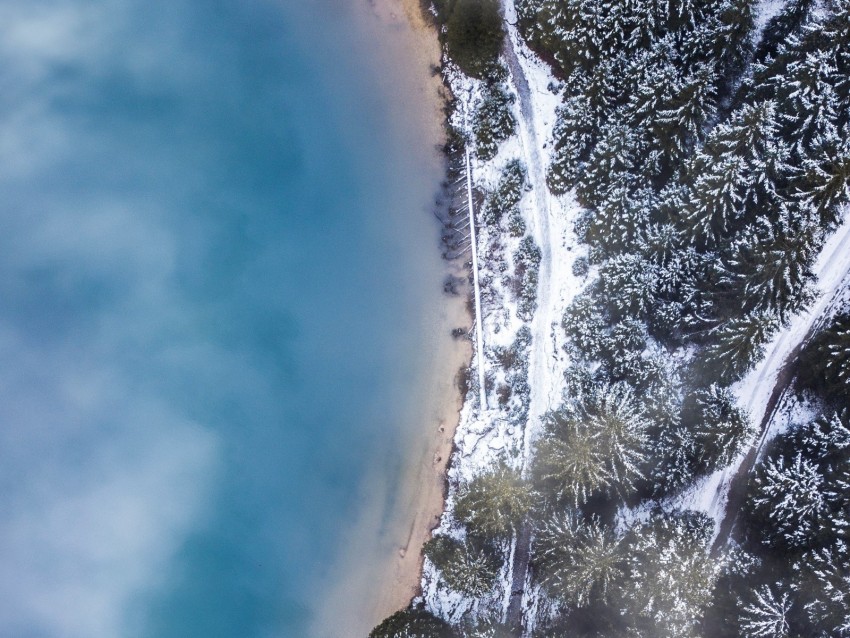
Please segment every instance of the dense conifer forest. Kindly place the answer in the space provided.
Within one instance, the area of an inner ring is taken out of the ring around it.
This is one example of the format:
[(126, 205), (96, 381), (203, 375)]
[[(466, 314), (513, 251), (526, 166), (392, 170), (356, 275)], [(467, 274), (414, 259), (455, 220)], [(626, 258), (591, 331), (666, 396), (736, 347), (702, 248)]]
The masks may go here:
[[(739, 406), (732, 388), (761, 357), (772, 337), (810, 304), (818, 288), (812, 265), (843, 218), (850, 198), (850, 0), (787, 0), (766, 22), (759, 19), (765, 3), (743, 0), (516, 0), (517, 29), (530, 48), (551, 67), (561, 107), (549, 137), (556, 148), (545, 178), (553, 194), (573, 194), (583, 211), (575, 229), (588, 254), (572, 268), (589, 282), (561, 316), (569, 358), (563, 402), (545, 415), (529, 473), (499, 463), (461, 487), (452, 512), (461, 527), (457, 537), (435, 536), (424, 554), (458, 596), (476, 598), (491, 590), (510, 557), (511, 538), (530, 537), (529, 580), (541, 593), (533, 627), (505, 625), (500, 617), (437, 618), (417, 605), (386, 620), (371, 636), (451, 636), (789, 638), (850, 636), (850, 307), (846, 304), (802, 344), (788, 371), (788, 396), (797, 416), (762, 449), (751, 473), (741, 479), (739, 506), (726, 530), (705, 514), (673, 507), (677, 496), (753, 448), (766, 426)], [(469, 140), (482, 160), (491, 157), (516, 124), (499, 52), (504, 34), (496, 0), (440, 0), (431, 6), (448, 54), (465, 74), (485, 80), (487, 94)], [(484, 199), (481, 222), (508, 230), (526, 179), (526, 168), (517, 161)], [(518, 313), (533, 314), (540, 250), (531, 242), (516, 262), (524, 265)], [(524, 357), (522, 345), (503, 356)]]

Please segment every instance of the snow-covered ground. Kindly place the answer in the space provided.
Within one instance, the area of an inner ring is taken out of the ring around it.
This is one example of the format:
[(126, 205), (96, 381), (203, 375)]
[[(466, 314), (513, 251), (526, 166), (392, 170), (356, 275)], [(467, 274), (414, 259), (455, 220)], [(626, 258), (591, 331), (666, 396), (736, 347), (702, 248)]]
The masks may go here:
[[(479, 224), (477, 243), (480, 268), (484, 369), (496, 386), (506, 378), (494, 356), (495, 348), (511, 346), (520, 328), (527, 326), (532, 334), (527, 380), (530, 390), (530, 402), (527, 417), (516, 423), (516, 404), (500, 405), (492, 390), (487, 397), (488, 411), (477, 409), (482, 400), (465, 401), (455, 439), (456, 451), (448, 477), (450, 495), (437, 533), (459, 535), (452, 517), (453, 501), (459, 484), (501, 461), (520, 469), (526, 469), (535, 437), (539, 434), (543, 414), (561, 403), (567, 362), (561, 325), (562, 313), (585, 282), (572, 274), (573, 260), (584, 252), (572, 232), (580, 208), (572, 197), (554, 197), (546, 187), (545, 176), (553, 147), (550, 137), (560, 99), (549, 87), (558, 85), (546, 65), (527, 48), (512, 25), (516, 18), (513, 0), (507, 0), (504, 5), (509, 36), (503, 60), (509, 70), (508, 84), (517, 98), (513, 108), (518, 125), (516, 134), (500, 145), (498, 155), (487, 163), (472, 159), (471, 170), (474, 187), (486, 192), (493, 189), (505, 164), (519, 158), (526, 167), (530, 188), (519, 204), (528, 232), (542, 252), (538, 275), (537, 308), (527, 325), (518, 316), (517, 303), (503, 275), (497, 270), (495, 257), (512, 255), (521, 240)], [(427, 560), (423, 576), (423, 597), (428, 607), (440, 616), (454, 621), (468, 614), (503, 616), (510, 596), (514, 549), (513, 543), (505, 549), (508, 557), (500, 580), (491, 597), (472, 601), (447, 590)], [(472, 111), (481, 89), (478, 82), (449, 70), (448, 77), (454, 95), (464, 104), (457, 113)], [(472, 365), (479, 369), (479, 353)]]

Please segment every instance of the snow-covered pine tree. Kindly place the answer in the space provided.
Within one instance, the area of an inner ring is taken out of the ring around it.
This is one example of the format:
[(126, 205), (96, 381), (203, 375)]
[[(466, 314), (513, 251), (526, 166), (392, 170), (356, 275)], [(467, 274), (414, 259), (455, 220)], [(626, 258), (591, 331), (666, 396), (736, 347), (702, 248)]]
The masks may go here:
[(835, 87), (837, 70), (834, 66), (832, 52), (820, 50), (797, 51), (788, 54), (790, 60), (779, 76), (775, 78), (780, 96), (779, 102), (782, 106), (782, 118), (785, 137), (793, 141), (794, 147), (799, 157), (808, 157), (815, 142), (827, 138), (834, 137), (837, 131), (837, 121), (840, 103)]
[(796, 195), (803, 204), (811, 207), (818, 213), (822, 226), (828, 228), (837, 224), (840, 206), (850, 201), (850, 138), (850, 126), (845, 125), (841, 132), (829, 138), (816, 141), (816, 151), (804, 158), (802, 170), (798, 178), (792, 183)]
[(513, 256), (515, 265), (514, 291), (518, 302), (517, 313), (520, 318), (526, 321), (530, 320), (536, 307), (539, 265), (542, 257), (541, 251), (530, 235), (524, 237)]
[(487, 225), (497, 225), (505, 214), (509, 214), (515, 210), (525, 190), (527, 183), (527, 171), (521, 161), (516, 159), (508, 162), (502, 170), (497, 185), (493, 192), (489, 194), (482, 209), (482, 217)]
[(608, 322), (596, 303), (595, 297), (587, 292), (583, 292), (577, 296), (565, 312), (562, 324), (569, 338), (569, 349), (587, 361), (597, 361), (603, 358), (608, 347), (607, 330)]
[(476, 105), (472, 120), (472, 126), (475, 143), (475, 150), (479, 158), (486, 161), (494, 157), (498, 149), (498, 145), (512, 135), (516, 127), (516, 120), (511, 110), (511, 105), (514, 101), (515, 97), (504, 84), (494, 83), (485, 86), (481, 99)]
[(621, 173), (609, 176), (609, 183), (603, 192), (599, 194), (595, 209), (587, 212), (588, 219), (581, 239), (589, 244), (593, 252), (603, 257), (633, 250), (640, 232), (648, 223), (655, 204), (654, 191), (648, 187), (639, 187), (634, 183), (634, 178)]
[(480, 597), (492, 589), (499, 571), (499, 560), (492, 548), (484, 542), (468, 536), (465, 540), (458, 540), (448, 536), (437, 535), (427, 542), (423, 549), (423, 553), (438, 569), (449, 587), (467, 596)]
[(609, 591), (618, 585), (618, 581), (623, 574), (621, 538), (596, 518), (585, 519), (575, 511), (568, 510), (557, 514), (543, 522), (535, 534), (533, 552), (533, 558), (540, 581), (552, 597), (571, 606), (585, 607), (594, 601), (607, 601)]
[(699, 151), (689, 163), (687, 171), (693, 183), (683, 214), (683, 221), (693, 242), (701, 249), (716, 247), (740, 224), (745, 212), (744, 205), (745, 198), (751, 187), (748, 165), (743, 157), (736, 155), (724, 155), (713, 157)]
[(682, 426), (691, 432), (698, 452), (697, 460), (699, 471), (710, 472), (729, 465), (736, 456), (740, 454), (756, 433), (756, 429), (746, 414), (737, 405), (736, 400), (731, 391), (716, 384), (712, 384), (706, 388), (699, 389), (686, 400), (683, 407)]
[(412, 607), (395, 613), (387, 618), (370, 632), (369, 638), (460, 638), (459, 634), (447, 623), (423, 609)]
[(846, 540), (836, 540), (833, 546), (807, 553), (802, 562), (803, 570), (812, 578), (808, 581), (815, 586), (812, 590), (810, 584), (804, 592), (809, 599), (805, 606), (811, 622), (826, 635), (844, 638), (850, 637), (850, 555)]
[(567, 97), (557, 111), (557, 118), (553, 133), (555, 152), (547, 176), (547, 184), (556, 195), (565, 193), (574, 186), (582, 166), (597, 138), (599, 123), (584, 94)]
[(787, 591), (774, 592), (773, 588), (767, 585), (763, 585), (751, 591), (751, 601), (742, 605), (739, 623), (743, 635), (749, 638), (788, 638), (790, 629), (788, 619), (792, 604), (791, 599)]
[(627, 560), (625, 584), (617, 592), (616, 607), (623, 610), (628, 629), (623, 635), (648, 637), (692, 638), (699, 636), (699, 620), (710, 599), (712, 588), (718, 573), (718, 564), (708, 556), (707, 547), (710, 541), (713, 522), (703, 514), (692, 512), (675, 513), (653, 513), (647, 522), (638, 522), (626, 535)]
[(583, 505), (594, 493), (627, 494), (633, 491), (637, 480), (642, 477), (642, 465), (646, 455), (646, 431), (648, 423), (629, 386), (622, 382), (607, 386), (587, 388), (587, 393), (576, 402), (566, 404), (544, 416), (546, 434), (539, 443), (536, 462), (536, 473), (543, 488), (559, 500), (567, 500), (575, 506)]
[(713, 118), (717, 107), (716, 83), (717, 79), (714, 69), (708, 64), (695, 70), (677, 86), (672, 100), (657, 112), (655, 120), (661, 136), (667, 139), (671, 144), (676, 155), (683, 156), (701, 139), (705, 124)]
[(788, 434), (792, 448), (799, 451), (808, 459), (818, 464), (822, 467), (835, 463), (850, 455), (850, 430), (847, 426), (850, 418), (846, 410), (842, 412), (833, 412), (821, 415), (797, 428), (792, 429)]
[(739, 379), (762, 354), (765, 345), (778, 327), (778, 321), (774, 316), (766, 313), (751, 313), (744, 316), (732, 318), (712, 331), (710, 344), (700, 355), (702, 368), (708, 379), (715, 379), (722, 385), (729, 385)]
[(479, 475), (460, 487), (454, 509), (455, 517), (468, 526), (470, 533), (490, 539), (496, 539), (508, 537), (523, 523), (534, 505), (534, 498), (531, 487), (521, 476), (520, 472), (501, 464)]
[(638, 403), (631, 386), (623, 381), (604, 388), (600, 388), (584, 397), (579, 407), (579, 415), (581, 419), (591, 423), (593, 428), (601, 432), (607, 463), (619, 489), (630, 491), (634, 488), (634, 482), (642, 476), (642, 464), (645, 458), (647, 441), (646, 432), (649, 424), (641, 407)]
[(544, 418), (546, 432), (537, 445), (534, 468), (536, 477), (544, 496), (567, 502), (576, 507), (585, 503), (592, 495), (610, 490), (614, 482), (610, 469), (606, 465), (606, 458), (601, 433), (590, 424), (577, 419), (570, 409), (563, 408), (549, 413)]
[(832, 320), (830, 325), (822, 330), (804, 351), (801, 357), (801, 372), (800, 385), (811, 389), (828, 400), (836, 402), (842, 406), (847, 406), (850, 389), (850, 314), (840, 314)]
[(613, 123), (606, 127), (601, 138), (591, 153), (585, 169), (578, 178), (577, 194), (581, 202), (589, 206), (596, 206), (605, 196), (615, 176), (626, 181), (623, 185), (628, 193), (633, 187), (635, 167), (643, 149), (643, 142), (634, 129), (623, 123)]
[(799, 452), (790, 458), (783, 455), (767, 460), (758, 470), (753, 483), (754, 489), (750, 503), (754, 516), (764, 522), (761, 540), (764, 544), (776, 547), (802, 548), (811, 543), (813, 534), (817, 531), (826, 507), (826, 501), (823, 489), (824, 479), (816, 464), (806, 459)]
[(642, 318), (646, 316), (650, 309), (654, 299), (654, 294), (658, 280), (658, 269), (652, 264), (636, 253), (627, 253), (614, 256), (600, 269), (599, 280), (600, 289), (605, 298), (620, 317), (628, 316)]
[(791, 315), (801, 310), (810, 299), (815, 279), (810, 267), (817, 253), (818, 245), (811, 229), (805, 228), (794, 234), (781, 235), (777, 234), (766, 240), (751, 232), (745, 234), (736, 242), (734, 251), (720, 267), (721, 271), (717, 284), (719, 296), (735, 309), (743, 307), (745, 312), (769, 313), (774, 314), (783, 322), (788, 321)]

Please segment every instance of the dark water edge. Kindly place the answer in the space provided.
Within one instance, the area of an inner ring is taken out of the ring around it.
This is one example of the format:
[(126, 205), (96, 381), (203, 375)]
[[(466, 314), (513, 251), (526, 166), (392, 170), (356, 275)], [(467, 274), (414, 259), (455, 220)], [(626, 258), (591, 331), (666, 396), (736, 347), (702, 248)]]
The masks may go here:
[[(411, 413), (441, 310), (438, 229), (429, 211), (441, 163), (422, 135), (422, 114), (410, 109), (415, 85), (388, 36), (385, 43), (353, 16), (351, 3), (333, 0), (304, 3), (264, 1), (112, 0), (89, 2), (11, 2), (3, 7), (0, 184), (6, 196), (0, 205), (0, 416), (4, 425), (0, 447), (0, 558), (3, 562), (0, 634), (27, 637), (230, 637), (305, 636), (335, 577), (346, 536), (363, 507), (390, 512), (412, 426)], [(378, 493), (383, 504), (366, 503)]]

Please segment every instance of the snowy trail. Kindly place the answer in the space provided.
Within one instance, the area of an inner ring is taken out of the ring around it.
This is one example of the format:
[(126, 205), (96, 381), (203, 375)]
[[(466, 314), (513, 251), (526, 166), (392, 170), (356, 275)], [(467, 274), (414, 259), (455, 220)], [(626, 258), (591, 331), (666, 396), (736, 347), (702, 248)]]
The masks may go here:
[[(565, 306), (565, 278), (553, 276), (555, 255), (563, 245), (563, 237), (554, 231), (553, 211), (560, 211), (560, 205), (550, 193), (545, 178), (544, 148), (538, 131), (546, 131), (553, 121), (557, 102), (546, 104), (554, 97), (540, 83), (541, 73), (526, 68), (533, 56), (523, 44), (515, 27), (516, 15), (513, 0), (504, 0), (503, 4), (508, 34), (503, 51), (513, 85), (519, 99), (518, 131), (533, 197), (533, 214), (530, 226), (541, 254), (538, 276), (537, 305), (531, 327), (534, 337), (529, 363), (530, 404), (528, 422), (523, 433), (522, 466), (524, 473), (528, 472), (534, 438), (541, 428), (542, 416), (558, 405), (563, 375), (557, 368), (559, 360), (555, 331)], [(511, 586), (504, 612), (504, 622), (509, 627), (522, 627), (523, 602), (527, 599), (526, 580), (530, 559), (531, 527), (527, 524), (519, 530), (515, 539), (511, 570)], [(536, 86), (529, 80), (530, 76), (537, 80)], [(560, 254), (560, 261), (567, 261)], [(552, 121), (545, 122), (547, 115)]]
[[(532, 191), (534, 216), (532, 220), (535, 241), (540, 249), (542, 255), (538, 275), (537, 308), (534, 315), (532, 329), (534, 340), (530, 357), (529, 380), (531, 391), (529, 425), (526, 429), (523, 448), (523, 462), (525, 467), (530, 456), (532, 438), (543, 414), (552, 408), (557, 397), (552, 396), (553, 386), (553, 362), (556, 356), (554, 340), (550, 337), (553, 323), (559, 322), (558, 295), (552, 284), (552, 251), (553, 239), (550, 229), (551, 212), (554, 207), (546, 184), (544, 163), (541, 157), (541, 146), (537, 131), (539, 125), (537, 121), (538, 111), (535, 106), (527, 75), (516, 51), (522, 46), (516, 29), (509, 26), (506, 44), (503, 51), (514, 87), (519, 97), (520, 116), (518, 127)], [(506, 0), (505, 5), (506, 18), (515, 13), (512, 0)]]
[(714, 550), (719, 550), (726, 542), (734, 526), (734, 521), (741, 506), (747, 479), (771, 436), (771, 422), (773, 414), (790, 380), (794, 361), (802, 346), (826, 319), (830, 317), (842, 292), (850, 283), (850, 215), (846, 210), (843, 222), (827, 241), (813, 267), (820, 291), (814, 303), (805, 311), (793, 317), (789, 325), (778, 332), (767, 346), (764, 358), (739, 382), (733, 388), (739, 403), (760, 426), (760, 435), (756, 443), (730, 466), (713, 474), (696, 490), (677, 500), (676, 505), (705, 512), (717, 522)]

